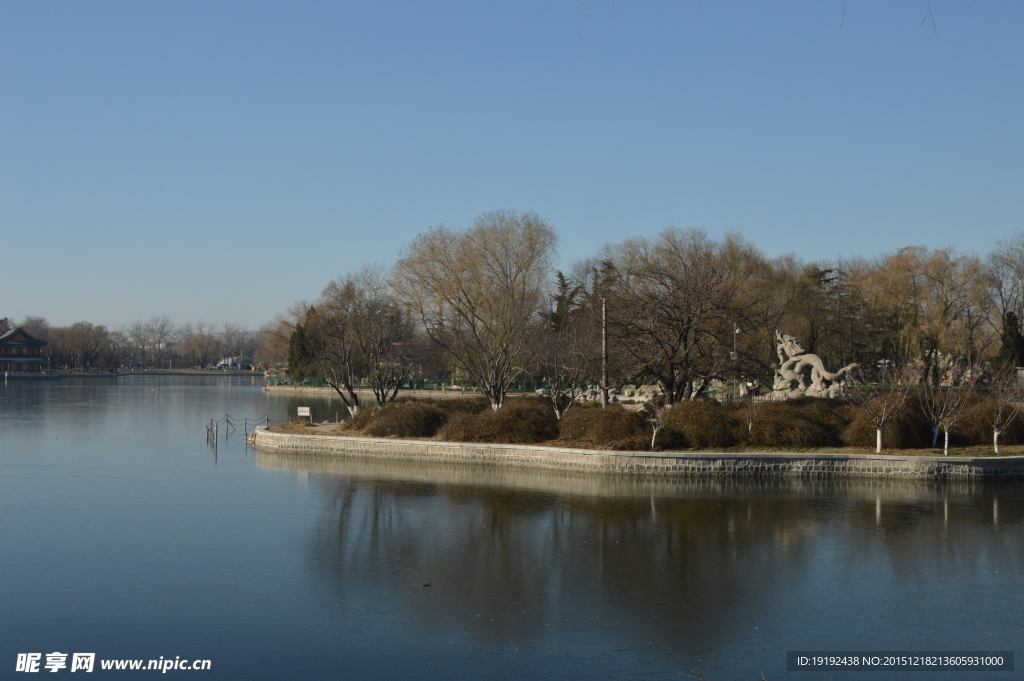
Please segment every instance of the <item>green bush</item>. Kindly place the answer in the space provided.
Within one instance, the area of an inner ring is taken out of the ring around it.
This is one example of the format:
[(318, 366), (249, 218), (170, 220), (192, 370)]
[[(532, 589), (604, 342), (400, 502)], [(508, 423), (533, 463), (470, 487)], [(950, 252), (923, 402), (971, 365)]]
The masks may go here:
[(613, 404), (603, 409), (597, 406), (577, 406), (568, 410), (559, 422), (559, 439), (618, 450), (645, 450), (649, 448), (651, 434), (650, 427), (642, 414), (624, 409), (621, 405)]
[(433, 437), (446, 420), (446, 415), (438, 409), (435, 405), (416, 401), (403, 401), (388, 404), (378, 410), (376, 416), (362, 429), (366, 434), (377, 437), (418, 438)]
[(714, 400), (677, 402), (668, 410), (666, 428), (658, 435), (657, 443), (664, 448), (681, 448), (686, 447), (698, 449), (725, 448), (738, 444), (737, 432), (738, 422), (727, 407)]

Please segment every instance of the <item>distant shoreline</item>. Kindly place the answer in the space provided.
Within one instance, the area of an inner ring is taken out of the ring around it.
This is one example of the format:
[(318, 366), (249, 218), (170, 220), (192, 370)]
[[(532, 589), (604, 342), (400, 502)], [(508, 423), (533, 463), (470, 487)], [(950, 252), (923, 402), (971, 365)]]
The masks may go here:
[[(404, 389), (399, 391), (398, 396), (413, 396), (448, 397), (455, 398), (480, 396), (480, 392), (476, 390), (450, 390), (446, 391), (419, 389), (421, 390)], [(267, 385), (262, 389), (267, 392), (274, 392), (298, 394), (318, 394), (332, 396), (337, 396), (337, 392), (333, 388), (327, 387), (293, 386), (273, 386)], [(372, 391), (368, 389), (356, 389), (356, 393), (361, 394), (372, 395)], [(515, 396), (530, 395), (534, 393), (515, 393), (509, 392), (507, 396)]]
[(143, 371), (109, 372), (78, 372), (58, 371), (59, 378), (114, 378), (136, 376), (244, 376), (266, 378), (260, 371), (245, 371), (233, 370), (229, 371), (217, 370), (160, 370), (148, 369)]

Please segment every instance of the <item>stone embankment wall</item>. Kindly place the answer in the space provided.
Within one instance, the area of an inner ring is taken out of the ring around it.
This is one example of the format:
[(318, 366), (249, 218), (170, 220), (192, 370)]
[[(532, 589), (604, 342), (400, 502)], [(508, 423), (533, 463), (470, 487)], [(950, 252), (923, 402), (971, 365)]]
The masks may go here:
[(818, 478), (843, 477), (872, 477), (902, 479), (936, 479), (967, 480), (1024, 478), (1024, 457), (982, 458), (938, 457), (909, 457), (866, 454), (768, 454), (664, 453), (612, 452), (539, 446), (465, 443), (273, 433), (260, 426), (253, 436), (253, 447), (263, 451), (289, 453), (451, 463), (483, 464), (571, 471), (663, 476), (752, 477), (788, 476)]

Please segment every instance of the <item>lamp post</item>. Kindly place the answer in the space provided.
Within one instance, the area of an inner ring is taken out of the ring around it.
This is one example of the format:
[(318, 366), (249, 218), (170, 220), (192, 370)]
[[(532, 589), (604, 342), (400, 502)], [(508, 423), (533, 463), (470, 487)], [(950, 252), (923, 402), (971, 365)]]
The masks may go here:
[[(734, 337), (734, 347), (731, 356), (733, 362), (734, 374), (736, 369), (738, 358), (738, 335), (740, 332), (740, 327), (734, 323), (734, 329), (733, 333)], [(737, 374), (736, 380), (737, 382), (736, 386), (737, 398), (740, 398), (738, 387), (739, 378)]]
[(608, 358), (607, 333), (606, 299), (602, 295), (601, 300), (601, 342), (602, 346), (601, 367), (601, 404), (602, 408), (607, 408), (608, 404), (608, 374), (607, 370)]
[(881, 367), (882, 376), (881, 382), (883, 386), (885, 383), (885, 376), (887, 367), (893, 363), (887, 359), (882, 359), (877, 362), (877, 366)]

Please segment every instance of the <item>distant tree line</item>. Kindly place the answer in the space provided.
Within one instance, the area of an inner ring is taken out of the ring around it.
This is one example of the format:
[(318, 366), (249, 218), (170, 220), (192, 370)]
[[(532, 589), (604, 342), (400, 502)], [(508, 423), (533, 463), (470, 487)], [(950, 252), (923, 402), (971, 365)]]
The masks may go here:
[(947, 248), (908, 247), (881, 256), (806, 262), (793, 255), (771, 259), (736, 233), (716, 240), (700, 229), (667, 228), (655, 237), (638, 237), (611, 244), (561, 270), (555, 270), (557, 234), (548, 222), (532, 212), (494, 211), (479, 216), (468, 229), (433, 228), (414, 238), (393, 267), (368, 266), (333, 280), (311, 304), (301, 303), (260, 329), (201, 323), (176, 324), (163, 316), (112, 329), (84, 321), (56, 328), (40, 317), (26, 317), (19, 325), (49, 344), (44, 348), (52, 368), (111, 371), (133, 368), (213, 368), (223, 359), (245, 355), (265, 368), (284, 367), (294, 378), (317, 377), (335, 389), (353, 413), (362, 406), (367, 388), (378, 405), (394, 400), (402, 388), (425, 381), (457, 383), (482, 393), (497, 410), (514, 384), (545, 386), (559, 417), (585, 389), (606, 392), (626, 385), (657, 384), (667, 404), (702, 398), (723, 382), (747, 379), (769, 384), (776, 361), (774, 331), (781, 328), (833, 367), (858, 362), (863, 380), (880, 381), (884, 370), (914, 383), (935, 386), (975, 385), (1003, 366), (1019, 365), (1024, 354), (1024, 232), (999, 242), (984, 258)]
[(51, 326), (44, 317), (28, 316), (18, 324), (31, 335), (48, 342), (43, 350), (51, 368), (87, 371), (114, 371), (134, 369), (207, 369), (215, 367), (224, 360), (245, 356), (257, 364), (284, 364), (287, 339), (280, 341), (274, 337), (272, 324), (253, 330), (230, 324), (218, 326), (204, 322), (175, 324), (165, 315), (114, 329), (84, 321), (65, 326)]
[(480, 215), (468, 229), (432, 228), (414, 239), (391, 270), (372, 266), (332, 281), (313, 304), (298, 304), (269, 332), (279, 344), (287, 338), (289, 372), (294, 376), (316, 376), (334, 388), (354, 413), (362, 406), (357, 388), (371, 386), (376, 404), (390, 402), (411, 379), (447, 380), (474, 387), (498, 410), (512, 385), (527, 382), (546, 386), (559, 416), (585, 388), (605, 391), (626, 385), (658, 384), (667, 404), (702, 398), (717, 384), (740, 379), (770, 381), (777, 358), (774, 331), (782, 328), (834, 367), (858, 362), (863, 380), (878, 381), (885, 369), (918, 384), (941, 386), (974, 384), (997, 366), (1018, 364), (1024, 352), (1024, 232), (1000, 243), (984, 258), (948, 248), (907, 247), (879, 257), (806, 262), (792, 255), (771, 259), (737, 233), (716, 240), (700, 229), (667, 228), (657, 236), (632, 238), (610, 245), (560, 271), (554, 270), (557, 236), (552, 225), (533, 212), (495, 211)]

